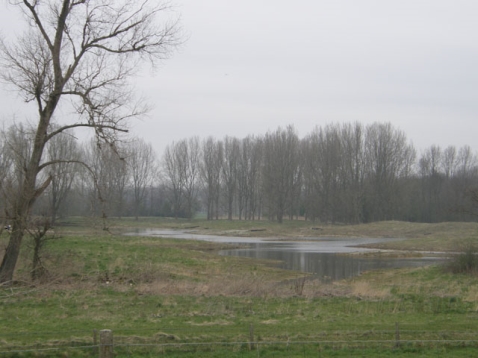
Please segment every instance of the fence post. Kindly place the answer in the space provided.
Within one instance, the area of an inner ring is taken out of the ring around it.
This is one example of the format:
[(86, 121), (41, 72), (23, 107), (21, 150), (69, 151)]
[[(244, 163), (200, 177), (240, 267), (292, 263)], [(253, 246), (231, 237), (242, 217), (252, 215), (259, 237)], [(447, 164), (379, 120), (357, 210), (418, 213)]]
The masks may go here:
[(94, 348), (93, 349), (93, 353), (94, 355), (98, 354), (98, 331), (95, 329), (93, 329), (93, 344)]
[(253, 350), (254, 348), (254, 329), (252, 324), (250, 324), (249, 331), (249, 342), (250, 340), (249, 346), (249, 350)]
[(106, 329), (100, 331), (99, 357), (102, 358), (113, 358), (114, 356), (113, 341), (113, 335), (112, 330), (108, 330)]
[(399, 324), (397, 321), (395, 324), (395, 348), (400, 348), (400, 337)]

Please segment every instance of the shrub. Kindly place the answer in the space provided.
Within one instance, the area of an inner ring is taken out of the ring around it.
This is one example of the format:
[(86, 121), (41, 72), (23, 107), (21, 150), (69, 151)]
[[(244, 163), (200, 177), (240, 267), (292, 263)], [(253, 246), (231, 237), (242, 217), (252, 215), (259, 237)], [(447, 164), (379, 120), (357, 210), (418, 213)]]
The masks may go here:
[(447, 265), (448, 270), (454, 273), (461, 273), (474, 274), (478, 273), (478, 248), (476, 244), (469, 239), (463, 246), (459, 253), (454, 254), (451, 259)]

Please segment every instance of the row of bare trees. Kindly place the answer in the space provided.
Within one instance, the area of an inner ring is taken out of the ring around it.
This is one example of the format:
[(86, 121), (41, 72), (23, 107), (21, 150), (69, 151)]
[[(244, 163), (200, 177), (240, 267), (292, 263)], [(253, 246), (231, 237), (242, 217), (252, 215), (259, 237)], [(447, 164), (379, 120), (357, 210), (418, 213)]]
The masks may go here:
[[(95, 141), (79, 144), (68, 130), (48, 142), (45, 161), (53, 163), (40, 179), (50, 178), (50, 185), (34, 207), (35, 213), (50, 216), (53, 225), (58, 217), (67, 215), (109, 216), (166, 216), (190, 218), (202, 211), (209, 220), (223, 218), (245, 220), (269, 219), (281, 222), (285, 219), (303, 218), (314, 221), (337, 223), (355, 223), (385, 220), (402, 220), (432, 222), (452, 220), (470, 220), (473, 202), (469, 200), (478, 182), (478, 161), (468, 145), (461, 148), (432, 146), (418, 156), (403, 132), (386, 123), (377, 123), (368, 126), (353, 124), (334, 124), (316, 128), (301, 140), (293, 127), (281, 128), (261, 136), (249, 136), (245, 138), (226, 137), (220, 140), (211, 137), (201, 140), (197, 136), (169, 144), (160, 160), (149, 143), (139, 139), (121, 143), (114, 146), (100, 145)], [(23, 168), (31, 146), (32, 131), (21, 125), (15, 125), (1, 132), (0, 151), (0, 178), (2, 218), (5, 225), (11, 219), (13, 202), (24, 173)], [(68, 157), (68, 161), (56, 160)]]
[(471, 205), (469, 192), (478, 184), (478, 160), (468, 146), (458, 149), (452, 146), (445, 149), (435, 146), (430, 147), (418, 156), (413, 146), (402, 131), (387, 123), (377, 123), (365, 126), (359, 123), (347, 124), (334, 124), (317, 128), (301, 140), (293, 127), (280, 128), (263, 136), (251, 136), (241, 139), (230, 137), (218, 140), (211, 137), (201, 141), (197, 138), (185, 139), (167, 146), (163, 160), (163, 185), (175, 216), (191, 217), (195, 210), (204, 210), (209, 220), (222, 217), (252, 220), (264, 217), (281, 222), (286, 217), (290, 219), (301, 217), (315, 221), (353, 223), (387, 220), (402, 220), (434, 222), (448, 220), (470, 220)]
[[(100, 145), (95, 141), (80, 144), (70, 131), (65, 131), (51, 139), (46, 146), (45, 163), (51, 163), (48, 168), (39, 178), (45, 180), (44, 176), (49, 178), (49, 185), (34, 206), (34, 213), (50, 217), (53, 226), (57, 218), (70, 214), (109, 216), (121, 216), (125, 214), (137, 217), (144, 212), (144, 205), (153, 185), (158, 180), (158, 159), (151, 145), (140, 139), (132, 140), (116, 146)], [(3, 227), (12, 221), (14, 202), (24, 175), (24, 167), (31, 151), (33, 129), (20, 124), (14, 125), (0, 132), (0, 206), (2, 214)], [(70, 158), (67, 160), (60, 160), (60, 158)]]

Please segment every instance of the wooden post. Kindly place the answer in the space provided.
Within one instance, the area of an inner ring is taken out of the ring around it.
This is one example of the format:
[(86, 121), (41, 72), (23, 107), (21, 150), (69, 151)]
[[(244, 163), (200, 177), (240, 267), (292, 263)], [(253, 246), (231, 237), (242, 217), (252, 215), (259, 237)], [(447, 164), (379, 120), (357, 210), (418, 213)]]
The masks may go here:
[(95, 348), (93, 348), (93, 353), (94, 355), (98, 354), (98, 332), (95, 328), (93, 331), (93, 346), (94, 344)]
[(396, 322), (395, 327), (395, 348), (400, 348), (400, 337), (399, 324), (400, 323)]
[(253, 326), (254, 325), (250, 324), (249, 331), (249, 336), (250, 334), (249, 341), (250, 339), (249, 348), (251, 350), (255, 349), (254, 348), (254, 331)]
[(106, 329), (100, 331), (99, 357), (102, 358), (113, 358), (114, 356), (113, 341), (113, 334), (111, 330), (106, 330)]

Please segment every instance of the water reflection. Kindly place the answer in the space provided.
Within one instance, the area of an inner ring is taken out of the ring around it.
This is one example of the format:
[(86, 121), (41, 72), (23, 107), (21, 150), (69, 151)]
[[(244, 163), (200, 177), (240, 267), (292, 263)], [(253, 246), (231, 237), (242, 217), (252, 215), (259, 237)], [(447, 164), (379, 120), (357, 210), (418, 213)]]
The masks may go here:
[(376, 252), (377, 250), (357, 246), (359, 245), (384, 242), (398, 239), (345, 238), (301, 238), (305, 241), (282, 241), (249, 237), (231, 237), (208, 235), (199, 235), (185, 231), (149, 229), (139, 229), (126, 235), (152, 236), (199, 240), (233, 244), (247, 247), (237, 249), (223, 250), (219, 254), (226, 256), (236, 256), (260, 259), (269, 259), (280, 261), (279, 267), (286, 269), (313, 273), (325, 281), (333, 281), (353, 277), (370, 270), (425, 266), (441, 262), (443, 259), (435, 257), (403, 258), (383, 257), (376, 255), (371, 256), (353, 255), (353, 253), (364, 252)]
[(281, 262), (278, 266), (285, 269), (296, 270), (306, 272), (313, 273), (325, 281), (333, 281), (360, 275), (362, 273), (370, 270), (400, 268), (405, 267), (418, 267), (438, 263), (440, 259), (431, 257), (409, 258), (371, 257), (367, 257), (356, 255), (347, 255), (328, 252), (314, 252), (292, 251), (288, 250), (288, 245), (284, 245), (283, 249), (276, 245), (272, 246), (267, 244), (254, 244), (253, 247), (244, 249), (222, 250), (221, 255), (246, 257), (260, 259), (266, 259), (277, 260)]

